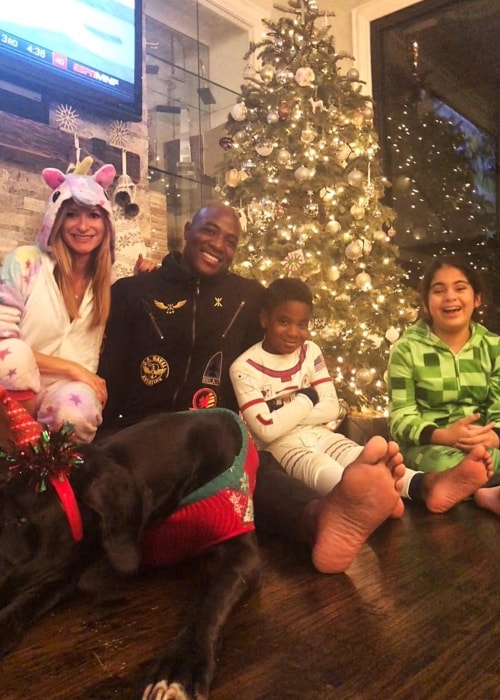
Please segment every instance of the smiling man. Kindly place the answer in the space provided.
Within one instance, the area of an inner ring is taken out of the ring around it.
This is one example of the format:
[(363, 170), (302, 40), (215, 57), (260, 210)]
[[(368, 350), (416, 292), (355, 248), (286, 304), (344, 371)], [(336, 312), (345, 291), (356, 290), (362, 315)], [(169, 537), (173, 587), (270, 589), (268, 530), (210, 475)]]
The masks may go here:
[(237, 410), (228, 372), (231, 362), (245, 349), (262, 337), (258, 319), (262, 289), (258, 283), (229, 272), (241, 233), (239, 220), (233, 208), (220, 204), (213, 204), (202, 208), (184, 228), (185, 245), (182, 254), (174, 252), (167, 255), (158, 269), (147, 274), (119, 280), (113, 285), (111, 312), (106, 331), (99, 373), (106, 381), (109, 396), (104, 415), (105, 426), (113, 429), (136, 422), (148, 415), (162, 411), (175, 411), (218, 406)]

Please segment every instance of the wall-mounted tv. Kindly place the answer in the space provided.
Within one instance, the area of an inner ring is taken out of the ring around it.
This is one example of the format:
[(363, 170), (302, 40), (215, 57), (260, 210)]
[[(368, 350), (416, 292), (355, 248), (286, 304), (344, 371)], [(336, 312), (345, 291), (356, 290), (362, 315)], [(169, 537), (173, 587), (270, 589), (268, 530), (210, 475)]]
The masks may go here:
[(0, 109), (17, 112), (30, 117), (30, 106), (34, 116), (52, 103), (63, 103), (78, 107), (84, 112), (114, 119), (140, 121), (142, 116), (142, 0), (52, 0), (45, 2), (38, 0), (1, 0), (0, 8)]

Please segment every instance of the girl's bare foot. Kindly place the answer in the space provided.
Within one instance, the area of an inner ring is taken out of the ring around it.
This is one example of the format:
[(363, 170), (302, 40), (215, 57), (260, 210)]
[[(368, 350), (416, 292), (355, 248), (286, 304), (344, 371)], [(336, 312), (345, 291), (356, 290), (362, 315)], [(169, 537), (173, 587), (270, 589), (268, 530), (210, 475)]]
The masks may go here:
[(493, 475), (493, 462), (490, 454), (484, 446), (478, 445), (471, 450), (458, 465), (444, 471), (425, 474), (423, 482), (424, 498), (428, 510), (435, 513), (441, 513), (445, 512), (458, 503), (472, 496)]
[(489, 510), (495, 514), (500, 516), (500, 486), (494, 486), (496, 487), (481, 488), (476, 491), (474, 495), (474, 502), (480, 507)]

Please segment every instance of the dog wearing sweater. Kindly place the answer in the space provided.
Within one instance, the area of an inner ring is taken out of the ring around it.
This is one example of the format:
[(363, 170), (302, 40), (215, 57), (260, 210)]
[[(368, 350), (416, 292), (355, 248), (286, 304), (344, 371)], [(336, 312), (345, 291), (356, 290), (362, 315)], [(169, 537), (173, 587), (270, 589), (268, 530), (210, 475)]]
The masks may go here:
[(0, 440), (4, 446), (0, 456), (0, 655), (5, 655), (33, 623), (79, 587), (87, 590), (100, 576), (113, 571), (121, 575), (137, 573), (141, 566), (168, 566), (217, 546), (219, 566), (182, 631), (159, 652), (150, 676), (144, 682), (141, 700), (206, 700), (214, 673), (217, 649), (224, 624), (237, 603), (258, 584), (260, 564), (254, 529), (252, 502), (258, 455), (242, 423), (232, 411), (214, 409), (157, 415), (90, 445), (73, 445), (68, 428), (51, 434), (43, 430), (4, 390), (0, 389)]

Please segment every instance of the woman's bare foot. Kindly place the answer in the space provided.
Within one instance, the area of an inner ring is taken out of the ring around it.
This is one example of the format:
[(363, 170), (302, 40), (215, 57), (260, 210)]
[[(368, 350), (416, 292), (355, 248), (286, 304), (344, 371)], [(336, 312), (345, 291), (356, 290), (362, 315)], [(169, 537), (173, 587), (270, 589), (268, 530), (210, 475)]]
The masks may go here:
[(494, 486), (496, 487), (481, 488), (476, 491), (474, 495), (474, 502), (480, 507), (489, 510), (495, 514), (500, 516), (500, 486)]
[(315, 568), (322, 573), (337, 573), (345, 571), (353, 561), (361, 547), (373, 531), (390, 516), (396, 517), (402, 515), (404, 507), (400, 497), (401, 484), (404, 468), (397, 444), (392, 442), (388, 443), (380, 436), (376, 436), (368, 442), (360, 456), (345, 469), (341, 480), (333, 490), (324, 497), (310, 503), (303, 517), (314, 519), (312, 559)]
[(471, 450), (457, 466), (444, 471), (425, 474), (423, 481), (423, 497), (429, 511), (436, 513), (441, 513), (445, 512), (458, 503), (473, 495), (493, 475), (493, 461), (491, 456), (484, 446), (478, 445)]

